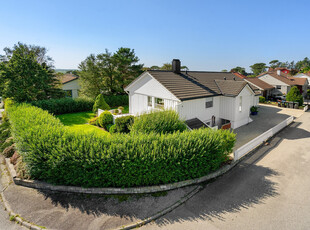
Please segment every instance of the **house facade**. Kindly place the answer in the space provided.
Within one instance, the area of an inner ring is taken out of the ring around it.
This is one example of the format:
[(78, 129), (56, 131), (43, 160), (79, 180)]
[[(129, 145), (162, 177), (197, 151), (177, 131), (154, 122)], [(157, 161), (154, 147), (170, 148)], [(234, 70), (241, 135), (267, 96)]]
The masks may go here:
[(179, 60), (173, 60), (173, 71), (157, 71), (153, 70), (145, 72), (124, 89), (129, 95), (129, 112), (135, 115), (146, 113), (153, 110), (170, 109), (177, 111), (182, 119), (189, 120), (197, 118), (206, 124), (210, 127), (218, 126), (220, 128), (225, 124), (230, 123), (232, 128), (237, 128), (250, 122), (251, 120), (249, 115), (251, 106), (258, 104), (258, 96), (248, 82), (241, 79), (237, 79), (233, 73), (189, 71), (181, 72), (179, 68), (180, 65)]
[(62, 90), (64, 90), (66, 94), (66, 97), (75, 98), (77, 98), (79, 95), (79, 91), (81, 87), (80, 88), (78, 76), (76, 76), (72, 74), (66, 74), (62, 76), (60, 82), (61, 80), (61, 84)]
[(268, 72), (262, 74), (257, 77), (258, 79), (267, 83), (268, 84), (273, 86), (274, 88), (271, 92), (271, 96), (273, 96), (286, 95), (290, 90), (293, 86), (297, 86), (303, 96), (305, 96), (307, 91), (308, 85), (308, 80), (305, 78), (300, 78), (292, 77), (289, 75), (282, 73), (280, 69), (276, 71)]

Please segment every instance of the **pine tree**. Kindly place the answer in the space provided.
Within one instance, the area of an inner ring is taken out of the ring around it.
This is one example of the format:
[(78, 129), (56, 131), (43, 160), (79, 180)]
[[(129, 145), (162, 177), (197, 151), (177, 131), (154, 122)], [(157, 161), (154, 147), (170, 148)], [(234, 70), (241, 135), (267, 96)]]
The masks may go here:
[(108, 105), (104, 99), (103, 95), (101, 94), (99, 94), (96, 98), (93, 108), (93, 112), (96, 113), (97, 113), (98, 109), (109, 110), (110, 110), (110, 106)]

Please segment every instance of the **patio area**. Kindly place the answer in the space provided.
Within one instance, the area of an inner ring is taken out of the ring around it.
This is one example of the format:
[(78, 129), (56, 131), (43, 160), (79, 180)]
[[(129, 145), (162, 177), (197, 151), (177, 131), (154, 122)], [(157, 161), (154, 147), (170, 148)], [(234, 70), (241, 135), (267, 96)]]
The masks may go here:
[(258, 115), (251, 116), (252, 122), (248, 124), (234, 130), (233, 131), (237, 134), (236, 139), (236, 144), (234, 148), (234, 151), (251, 140), (265, 132), (291, 116), (298, 117), (304, 113), (303, 110), (295, 109), (291, 109), (279, 107), (268, 105), (263, 105), (259, 104), (259, 110)]

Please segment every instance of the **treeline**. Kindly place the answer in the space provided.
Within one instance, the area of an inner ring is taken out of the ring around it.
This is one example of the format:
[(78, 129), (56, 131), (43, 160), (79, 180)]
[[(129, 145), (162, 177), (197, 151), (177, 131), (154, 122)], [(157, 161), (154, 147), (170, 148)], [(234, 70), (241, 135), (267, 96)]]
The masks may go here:
[[(295, 61), (287, 62), (289, 61), (283, 62), (282, 62), (278, 60), (273, 60), (269, 62), (269, 65), (265, 63), (256, 63), (250, 66), (252, 73), (247, 73), (243, 67), (238, 66), (234, 68), (231, 69), (230, 72), (237, 72), (243, 75), (250, 77), (254, 77), (266, 71), (270, 68), (274, 69), (277, 68), (285, 68), (290, 69), (290, 74), (294, 75), (299, 72), (304, 73), (309, 72), (310, 70), (310, 61), (308, 57), (306, 57), (302, 60), (298, 61), (295, 64)], [(227, 70), (222, 70), (223, 72), (227, 72)]]

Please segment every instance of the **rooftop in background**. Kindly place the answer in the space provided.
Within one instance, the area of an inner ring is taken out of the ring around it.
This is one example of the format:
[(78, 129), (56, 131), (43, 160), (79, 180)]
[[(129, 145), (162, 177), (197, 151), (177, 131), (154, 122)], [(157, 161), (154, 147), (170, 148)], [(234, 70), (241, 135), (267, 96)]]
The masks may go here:
[(245, 78), (245, 80), (253, 84), (263, 90), (273, 89), (275, 87), (263, 81), (258, 78)]
[(74, 80), (78, 79), (79, 77), (73, 74), (64, 74), (64, 75), (60, 77), (60, 82), (63, 84), (65, 84)]

